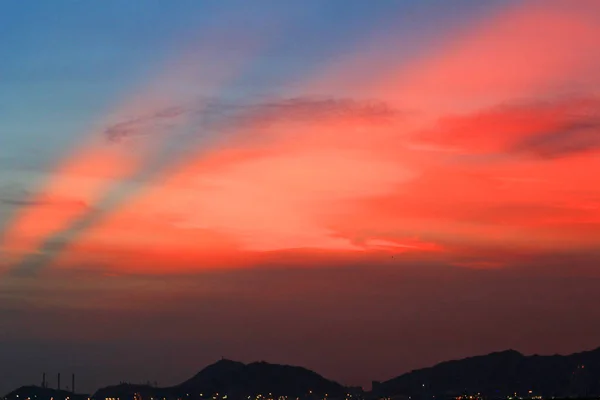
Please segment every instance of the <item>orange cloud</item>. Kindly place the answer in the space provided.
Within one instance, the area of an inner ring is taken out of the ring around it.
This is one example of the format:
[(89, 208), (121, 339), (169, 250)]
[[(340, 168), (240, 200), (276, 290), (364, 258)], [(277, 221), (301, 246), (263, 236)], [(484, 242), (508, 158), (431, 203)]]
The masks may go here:
[[(397, 71), (392, 67), (380, 77), (369, 76), (354, 85), (361, 99), (299, 97), (251, 104), (217, 104), (219, 141), (197, 151), (151, 182), (142, 192), (76, 239), (60, 262), (72, 265), (93, 259), (110, 267), (167, 271), (249, 264), (244, 258), (307, 248), (337, 254), (369, 254), (381, 251), (427, 256), (458, 265), (497, 267), (506, 261), (467, 256), (478, 248), (507, 247), (525, 251), (588, 250), (600, 244), (600, 194), (595, 183), (600, 167), (600, 158), (592, 156), (598, 145), (597, 92), (600, 82), (590, 72), (600, 67), (600, 36), (597, 3), (582, 1), (577, 8), (567, 1), (530, 2), (512, 7), (466, 30), (446, 47)], [(355, 76), (341, 66), (305, 80), (304, 93), (315, 93), (328, 89), (327, 76)], [(145, 126), (148, 120), (134, 118), (110, 131), (115, 137), (130, 136), (130, 130)], [(583, 82), (589, 92), (577, 97), (558, 97)], [(375, 103), (363, 98), (378, 98)]]
[[(196, 95), (183, 89), (200, 79), (203, 71), (198, 68), (211, 53), (214, 39), (218, 36), (225, 40), (233, 40), (226, 31), (217, 29), (212, 32), (205, 32), (201, 45), (190, 46), (178, 59), (168, 61), (164, 71), (117, 106), (115, 112), (99, 124), (100, 128), (85, 135), (79, 144), (69, 151), (56, 168), (48, 174), (48, 179), (27, 202), (38, 203), (47, 198), (72, 196), (89, 205), (93, 209), (105, 206), (101, 203), (119, 191), (126, 191), (139, 184), (135, 181), (153, 159), (160, 155), (168, 137), (163, 134), (185, 124), (190, 115), (177, 107), (172, 107), (174, 103), (187, 103)], [(0, 246), (9, 256), (15, 265), (25, 256), (44, 251), (44, 243), (67, 230), (90, 215), (90, 209), (74, 208), (57, 210), (53, 208), (24, 206), (20, 208), (4, 232)], [(245, 62), (251, 59), (259, 48), (265, 44), (264, 38), (258, 38), (247, 34), (244, 38), (245, 47), (239, 56), (239, 63), (229, 64), (212, 72), (209, 82), (202, 82), (207, 93), (218, 91), (223, 84), (241, 71)], [(120, 147), (109, 142), (131, 137), (135, 138), (140, 135), (150, 138), (144, 141), (128, 142)]]
[[(236, 150), (234, 141), (186, 164), (164, 179), (93, 230), (108, 236), (129, 215), (177, 214), (179, 219), (171, 221), (171, 229), (178, 228), (180, 236), (186, 237), (186, 232), (209, 231), (230, 237), (239, 244), (239, 250), (252, 251), (268, 251), (292, 248), (319, 248), (333, 250), (364, 251), (365, 245), (357, 245), (345, 238), (339, 237), (323, 223), (331, 208), (345, 199), (370, 193), (377, 194), (394, 184), (411, 178), (411, 172), (391, 160), (373, 159), (374, 154), (368, 150), (363, 136), (351, 130), (358, 125), (388, 129), (388, 124), (381, 121), (380, 114), (388, 115), (387, 111), (358, 103), (345, 101), (331, 103), (318, 100), (297, 100), (292, 103), (284, 102), (252, 109), (242, 126), (234, 125), (232, 129), (242, 129), (245, 133), (238, 136), (240, 148)], [(315, 126), (313, 113), (317, 113), (320, 129)], [(280, 114), (271, 115), (274, 109), (283, 110)], [(346, 134), (345, 140), (341, 141), (340, 134)]]
[(552, 95), (558, 93), (585, 90), (600, 90), (600, 82), (594, 73), (599, 63), (600, 27), (597, 23), (600, 13), (598, 3), (592, 0), (578, 2), (550, 0), (520, 3), (481, 21), (478, 25), (468, 29), (451, 44), (399, 71), (390, 71), (388, 77), (372, 88), (378, 97), (395, 103), (399, 103), (433, 117), (440, 113), (484, 108), (515, 99)]
[[(114, 180), (130, 173), (135, 167), (135, 157), (122, 149), (99, 147), (92, 147), (82, 150), (58, 168), (43, 189), (21, 206), (14, 220), (3, 235), (2, 247), (8, 252), (15, 255), (30, 252), (37, 248), (46, 236), (65, 228), (71, 222), (88, 212), (90, 208), (77, 206), (56, 208), (43, 206), (46, 199), (52, 199), (64, 197), (76, 198), (78, 202), (89, 205), (94, 204), (98, 197), (104, 193)], [(76, 187), (76, 194), (72, 193)]]

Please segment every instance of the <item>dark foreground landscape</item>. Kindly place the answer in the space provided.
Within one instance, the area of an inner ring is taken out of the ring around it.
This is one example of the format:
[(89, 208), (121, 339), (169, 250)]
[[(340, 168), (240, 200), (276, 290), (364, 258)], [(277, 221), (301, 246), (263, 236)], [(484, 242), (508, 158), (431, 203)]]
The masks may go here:
[(442, 363), (432, 367), (413, 371), (383, 382), (373, 382), (372, 391), (365, 391), (361, 388), (347, 387), (325, 378), (310, 370), (300, 367), (257, 362), (248, 364), (223, 359), (205, 368), (189, 380), (171, 387), (157, 387), (150, 384), (123, 383), (99, 389), (92, 395), (50, 388), (44, 383), (40, 386), (24, 386), (3, 396), (7, 400), (86, 400), (90, 398), (101, 400), (182, 400), (188, 399), (221, 400), (254, 399), (258, 400), (311, 399), (405, 399), (409, 400), (426, 399), (451, 399), (466, 400), (489, 399), (596, 398), (600, 397), (600, 349), (564, 356), (560, 355), (544, 356), (525, 356), (516, 351), (511, 350)]

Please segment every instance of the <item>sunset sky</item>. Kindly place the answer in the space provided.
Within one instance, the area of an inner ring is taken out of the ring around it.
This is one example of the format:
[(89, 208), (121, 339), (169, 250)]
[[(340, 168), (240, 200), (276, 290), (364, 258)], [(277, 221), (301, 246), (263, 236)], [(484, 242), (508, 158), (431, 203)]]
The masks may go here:
[(176, 384), (221, 357), (302, 365), (347, 385), (365, 385), (443, 360), (511, 348), (527, 353), (566, 353), (600, 346), (600, 83), (600, 0), (429, 0), (227, 1), (57, 0), (28, 4), (16, 1), (0, 3), (0, 357), (0, 395), (21, 384), (39, 383), (42, 373), (78, 373), (81, 391), (121, 381)]

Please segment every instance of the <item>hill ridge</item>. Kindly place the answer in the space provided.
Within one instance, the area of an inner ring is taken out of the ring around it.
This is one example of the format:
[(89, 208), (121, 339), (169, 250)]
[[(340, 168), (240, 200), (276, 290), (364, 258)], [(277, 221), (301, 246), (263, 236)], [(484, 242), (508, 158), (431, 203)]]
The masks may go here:
[(373, 393), (380, 396), (404, 396), (415, 398), (451, 397), (466, 394), (471, 395), (480, 393), (489, 397), (504, 398), (516, 393), (528, 398), (532, 395), (559, 397), (575, 395), (580, 396), (600, 396), (600, 348), (565, 355), (525, 355), (512, 349), (448, 361), (444, 361), (429, 367), (414, 370), (382, 382), (373, 381)]

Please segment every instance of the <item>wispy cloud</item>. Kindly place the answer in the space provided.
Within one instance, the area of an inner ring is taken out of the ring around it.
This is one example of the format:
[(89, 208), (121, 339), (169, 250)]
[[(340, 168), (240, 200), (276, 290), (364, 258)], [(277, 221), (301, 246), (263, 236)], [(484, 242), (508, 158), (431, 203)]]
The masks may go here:
[(600, 115), (591, 117), (589, 120), (581, 119), (580, 121), (568, 122), (561, 126), (557, 126), (557, 131), (553, 132), (545, 133), (526, 138), (512, 147), (514, 151), (530, 154), (548, 159), (561, 157), (579, 153), (600, 149)]
[(243, 127), (256, 129), (280, 122), (320, 122), (345, 120), (366, 124), (389, 122), (398, 115), (398, 111), (387, 104), (379, 101), (329, 97), (296, 97), (265, 101), (245, 102), (232, 102), (216, 99), (204, 100), (185, 106), (174, 106), (160, 110), (145, 116), (141, 116), (109, 126), (104, 130), (104, 134), (109, 141), (116, 142), (129, 138), (168, 131), (172, 132), (184, 122), (189, 125), (191, 129), (221, 131)]
[(85, 201), (75, 199), (57, 198), (29, 196), (24, 196), (22, 197), (12, 197), (0, 198), (0, 203), (11, 206), (24, 207), (61, 207), (80, 208), (85, 209), (90, 207)]
[(440, 146), (450, 146), (461, 149), (465, 153), (505, 153), (522, 154), (544, 158), (555, 158), (596, 149), (600, 147), (600, 100), (593, 97), (563, 99), (541, 102), (525, 102), (502, 105), (467, 115), (451, 116), (441, 118), (433, 129), (421, 133), (416, 136), (424, 143)]
[(245, 107), (249, 119), (267, 122), (280, 120), (291, 121), (295, 120), (306, 121), (316, 121), (334, 118), (349, 118), (370, 123), (377, 122), (386, 122), (397, 115), (397, 111), (387, 104), (379, 101), (369, 100), (360, 100), (345, 98), (321, 98), (299, 97), (250, 105)]
[(129, 136), (140, 135), (140, 134), (149, 133), (148, 129), (156, 130), (157, 127), (165, 127), (166, 123), (172, 124), (177, 119), (189, 111), (182, 107), (172, 107), (160, 110), (150, 115), (142, 116), (112, 125), (105, 129), (104, 133), (107, 139), (112, 142), (117, 142)]

